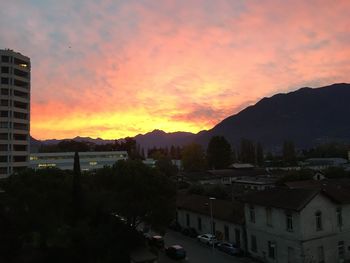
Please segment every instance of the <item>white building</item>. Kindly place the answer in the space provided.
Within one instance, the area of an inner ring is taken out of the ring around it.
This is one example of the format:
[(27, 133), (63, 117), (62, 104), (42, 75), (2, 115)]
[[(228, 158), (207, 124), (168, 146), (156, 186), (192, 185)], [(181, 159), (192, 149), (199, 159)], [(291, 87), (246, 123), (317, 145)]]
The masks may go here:
[(330, 262), (343, 262), (350, 259), (350, 192), (348, 188), (332, 186), (322, 190), (312, 189), (271, 189), (266, 191), (256, 192), (244, 197), (248, 252), (254, 257), (258, 258), (266, 262)]
[(0, 137), (0, 178), (6, 177), (16, 171), (27, 167), (29, 162), (29, 153), (30, 107), (30, 59), (22, 54), (6, 49), (8, 50), (0, 50)]
[[(34, 169), (39, 169), (53, 167), (65, 170), (72, 170), (74, 162), (74, 152), (57, 152), (53, 153), (30, 153), (30, 167)], [(85, 171), (102, 168), (105, 166), (111, 166), (120, 160), (125, 160), (129, 157), (126, 151), (110, 151), (108, 152), (79, 152), (81, 170)]]
[(205, 196), (193, 195), (179, 194), (177, 198), (177, 208), (176, 221), (184, 228), (194, 228), (199, 234), (212, 233), (211, 214), (211, 206), (212, 204), (213, 224), (213, 231), (219, 240), (223, 240), (235, 243), (243, 249), (245, 248), (244, 229), (244, 216), (243, 205), (239, 202), (234, 202), (216, 199), (211, 201), (211, 205), (209, 198)]

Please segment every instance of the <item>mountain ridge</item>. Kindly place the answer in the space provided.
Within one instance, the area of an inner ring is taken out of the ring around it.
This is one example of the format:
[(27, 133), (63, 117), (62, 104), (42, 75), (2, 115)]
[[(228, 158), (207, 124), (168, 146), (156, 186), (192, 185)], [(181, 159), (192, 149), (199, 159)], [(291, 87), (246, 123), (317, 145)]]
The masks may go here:
[[(266, 148), (275, 148), (282, 144), (285, 139), (293, 140), (298, 147), (310, 147), (318, 143), (334, 140), (350, 141), (350, 123), (346, 121), (346, 116), (350, 116), (350, 108), (346, 106), (350, 100), (350, 84), (344, 83), (336, 83), (334, 84), (317, 88), (303, 87), (294, 91), (274, 94), (270, 97), (265, 97), (235, 114), (227, 117), (212, 128), (205, 131), (201, 131), (196, 134), (188, 132), (173, 132), (167, 133), (158, 129), (152, 131), (144, 134), (139, 134), (133, 137), (141, 147), (147, 148), (156, 147), (164, 147), (174, 145), (181, 146), (194, 141), (206, 146), (211, 136), (218, 135), (224, 135), (233, 145), (237, 145), (242, 137), (263, 143)], [(114, 140), (104, 140), (100, 138), (93, 139), (89, 137), (81, 137), (77, 136), (72, 140), (87, 141), (100, 144), (116, 141)], [(42, 143), (56, 143), (62, 140), (46, 140)]]

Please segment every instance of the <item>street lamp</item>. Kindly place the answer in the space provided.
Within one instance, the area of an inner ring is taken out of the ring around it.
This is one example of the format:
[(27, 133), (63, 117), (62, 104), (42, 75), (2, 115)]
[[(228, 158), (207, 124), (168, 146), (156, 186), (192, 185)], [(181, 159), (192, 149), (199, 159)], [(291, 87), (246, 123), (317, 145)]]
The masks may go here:
[[(213, 200), (217, 199), (213, 197), (210, 197), (209, 199), (210, 203), (210, 207), (211, 219), (211, 230), (213, 237), (214, 235), (214, 229), (213, 214), (213, 203), (212, 205)], [(214, 240), (212, 240), (212, 252), (214, 252)]]

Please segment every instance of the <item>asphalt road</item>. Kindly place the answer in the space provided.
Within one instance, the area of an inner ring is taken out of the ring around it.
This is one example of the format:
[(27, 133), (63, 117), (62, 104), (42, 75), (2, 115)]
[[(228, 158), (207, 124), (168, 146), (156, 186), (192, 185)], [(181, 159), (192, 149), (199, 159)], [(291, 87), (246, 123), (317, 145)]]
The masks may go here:
[(185, 236), (180, 233), (168, 230), (164, 237), (165, 242), (165, 246), (173, 245), (177, 244), (183, 246), (187, 253), (187, 257), (185, 260), (177, 261), (171, 259), (166, 256), (164, 252), (159, 252), (159, 263), (168, 263), (179, 262), (188, 263), (186, 262), (195, 263), (249, 263), (254, 261), (246, 258), (231, 256), (215, 249), (213, 250), (208, 246), (204, 244), (197, 242), (196, 239)]

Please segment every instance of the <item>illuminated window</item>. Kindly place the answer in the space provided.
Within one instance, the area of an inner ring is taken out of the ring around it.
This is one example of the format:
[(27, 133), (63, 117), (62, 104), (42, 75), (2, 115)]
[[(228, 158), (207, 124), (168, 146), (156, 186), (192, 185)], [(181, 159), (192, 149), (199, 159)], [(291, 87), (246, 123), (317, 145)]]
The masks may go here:
[(27, 66), (27, 64), (21, 63), (23, 64), (19, 64), (19, 66), (26, 68)]
[(92, 166), (98, 165), (97, 164), (97, 162), (96, 161), (92, 161), (88, 163)]

